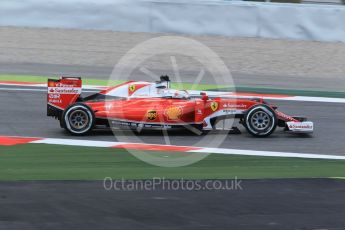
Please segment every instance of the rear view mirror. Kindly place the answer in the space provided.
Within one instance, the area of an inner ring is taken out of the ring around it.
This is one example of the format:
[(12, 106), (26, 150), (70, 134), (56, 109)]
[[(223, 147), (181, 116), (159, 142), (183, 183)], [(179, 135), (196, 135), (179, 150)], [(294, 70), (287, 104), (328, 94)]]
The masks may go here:
[(204, 94), (203, 96), (202, 94), (202, 99), (203, 101), (207, 101), (209, 99), (208, 95)]

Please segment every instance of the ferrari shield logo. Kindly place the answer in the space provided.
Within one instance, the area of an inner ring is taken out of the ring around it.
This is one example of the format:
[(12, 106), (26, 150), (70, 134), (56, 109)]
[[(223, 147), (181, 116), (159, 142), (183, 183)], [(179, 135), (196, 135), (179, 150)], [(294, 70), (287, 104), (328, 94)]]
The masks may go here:
[(147, 119), (153, 121), (151, 120), (155, 120), (157, 117), (157, 112), (154, 110), (150, 110), (148, 111), (147, 112)]
[(129, 88), (130, 92), (134, 92), (136, 88), (134, 84), (133, 85), (129, 85)]
[(213, 102), (212, 101), (211, 106), (212, 111), (216, 111), (218, 108), (218, 102)]

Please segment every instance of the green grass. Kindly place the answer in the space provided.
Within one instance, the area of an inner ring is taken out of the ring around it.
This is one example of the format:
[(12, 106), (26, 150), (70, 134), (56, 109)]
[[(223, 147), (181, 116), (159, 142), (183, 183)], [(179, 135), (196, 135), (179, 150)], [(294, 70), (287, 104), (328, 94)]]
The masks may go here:
[[(47, 79), (49, 78), (58, 79), (58, 76), (42, 76), (22, 75), (8, 75), (0, 74), (0, 81), (14, 81), (23, 82), (42, 83), (47, 83)], [(83, 79), (83, 84), (86, 85), (96, 85), (100, 86), (115, 85), (123, 83), (125, 81), (119, 80), (115, 80), (109, 81), (97, 79)]]
[[(32, 144), (6, 147), (0, 146), (0, 180), (96, 180), (108, 177), (119, 179), (147, 179), (155, 177), (165, 178), (204, 179), (217, 179), (224, 178), (230, 179), (235, 177), (242, 178), (309, 178), (332, 177), (345, 177), (345, 161), (288, 158), (243, 156), (211, 154), (203, 160), (188, 166), (173, 168), (168, 168), (155, 166), (142, 162), (124, 150), (117, 149), (63, 146), (55, 145)], [(172, 153), (156, 152), (157, 156), (170, 155), (181, 155), (189, 153)]]
[[(46, 83), (48, 78), (53, 78), (57, 79), (58, 77), (57, 76), (53, 77), (43, 76), (20, 75), (1, 75), (0, 73), (0, 81), (14, 81), (23, 82), (42, 83)], [(200, 84), (193, 86), (193, 84), (187, 83), (172, 83), (172, 87), (176, 89), (185, 89), (185, 90), (189, 89), (198, 90), (213, 89), (217, 89), (225, 86), (220, 86), (209, 84)], [(83, 81), (83, 85), (87, 85), (106, 86), (112, 86), (120, 84), (126, 81), (122, 80), (113, 80), (107, 81), (109, 80), (94, 79), (84, 78)]]
[(15, 75), (3, 74), (1, 75), (0, 76), (0, 81), (10, 81), (27, 82), (42, 83), (46, 83), (48, 77), (37, 76), (27, 75)]
[[(330, 97), (337, 98), (345, 98), (345, 92), (333, 92), (317, 90), (305, 90), (287, 89), (260, 87), (236, 86), (237, 87), (220, 85), (208, 84), (200, 84), (193, 86), (193, 84), (187, 83), (172, 83), (172, 88), (178, 89), (191, 90), (189, 89), (198, 90), (226, 91), (249, 92), (253, 93), (274, 94), (280, 94), (298, 96)], [(0, 75), (0, 81), (17, 81), (39, 83), (46, 83), (49, 77), (47, 76), (16, 75)], [(111, 86), (117, 85), (122, 83), (125, 81), (119, 80), (113, 80), (109, 81), (105, 80), (84, 78), (83, 80), (83, 84), (86, 85)], [(57, 76), (50, 78), (58, 78)]]

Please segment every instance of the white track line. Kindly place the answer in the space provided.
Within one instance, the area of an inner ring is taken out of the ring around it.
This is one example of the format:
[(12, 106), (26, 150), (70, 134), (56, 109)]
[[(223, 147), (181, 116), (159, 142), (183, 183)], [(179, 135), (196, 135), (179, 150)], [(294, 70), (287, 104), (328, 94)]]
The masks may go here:
[[(0, 88), (0, 91), (22, 91), (37, 92), (47, 92), (47, 89), (34, 89), (18, 88)], [(99, 90), (83, 90), (83, 92), (90, 93), (95, 93), (101, 91)]]
[[(47, 88), (47, 84), (46, 83), (42, 84), (24, 84), (8, 83), (2, 83), (0, 80), (0, 85), (5, 86), (13, 86), (28, 87), (45, 88)], [(88, 89), (102, 90), (103, 89), (108, 88), (108, 86), (89, 85), (83, 85), (83, 88)]]
[(1, 91), (24, 91), (39, 92), (47, 92), (47, 89), (34, 89), (18, 88), (0, 88)]
[(293, 101), (312, 102), (316, 102), (335, 103), (345, 103), (345, 98), (339, 98), (321, 97), (317, 97), (301, 96), (297, 96), (279, 97), (275, 97), (265, 96), (264, 93), (261, 97), (256, 95), (254, 96), (249, 96), (251, 95), (245, 96), (225, 95), (219, 95), (220, 97), (229, 98), (241, 98), (245, 99), (252, 98), (252, 99), (257, 98), (262, 98), (268, 100), (288, 101)]
[[(217, 148), (199, 147), (195, 147), (199, 149), (185, 151), (192, 153), (211, 153), (215, 154), (238, 155), (256, 156), (275, 157), (298, 158), (318, 159), (341, 160), (345, 160), (345, 156), (341, 155), (331, 155), (312, 153), (299, 153), (285, 152), (265, 151), (247, 150), (233, 149)], [(95, 147), (114, 147), (118, 145), (125, 146), (126, 144), (131, 145), (135, 144), (146, 145), (154, 145), (160, 147), (164, 150), (166, 146), (167, 147), (171, 146), (184, 148), (189, 146), (162, 145), (152, 144), (134, 143), (120, 142), (98, 141), (82, 140), (68, 139), (44, 138), (43, 139), (34, 141), (29, 143), (42, 144), (67, 145), (72, 146)]]
[(314, 102), (324, 102), (341, 103), (345, 103), (345, 98), (336, 98), (320, 97), (312, 97), (300, 96), (296, 96), (291, 99), (292, 100), (297, 101)]
[(45, 138), (45, 139), (34, 141), (30, 143), (46, 144), (63, 145), (74, 146), (93, 147), (111, 147), (119, 144), (123, 144), (121, 142), (117, 142), (99, 141), (81, 140), (65, 139), (49, 138)]
[(345, 103), (345, 98), (338, 98), (320, 97), (316, 97), (298, 96), (292, 96), (290, 97), (285, 98), (267, 97), (263, 97), (264, 99), (271, 100), (289, 101), (294, 101), (311, 102), (316, 102), (333, 103)]
[(298, 158), (319, 159), (326, 159), (341, 160), (345, 160), (345, 156), (337, 155), (314, 154), (312, 153), (301, 153), (281, 152), (267, 151), (245, 150), (234, 149), (212, 148), (202, 148), (204, 149), (196, 150), (191, 150), (188, 152), (209, 153), (223, 154), (232, 155), (239, 155), (258, 156), (277, 157)]

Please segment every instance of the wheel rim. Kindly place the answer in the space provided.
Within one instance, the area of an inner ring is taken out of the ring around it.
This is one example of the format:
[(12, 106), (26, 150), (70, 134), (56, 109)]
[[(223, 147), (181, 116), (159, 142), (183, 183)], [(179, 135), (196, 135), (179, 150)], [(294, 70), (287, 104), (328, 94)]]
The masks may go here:
[(251, 118), (251, 122), (254, 128), (258, 130), (264, 130), (268, 128), (269, 128), (270, 124), (270, 118), (268, 114), (263, 111), (259, 111), (255, 113), (254, 113)]
[(69, 122), (72, 128), (77, 130), (81, 130), (88, 126), (89, 120), (89, 118), (86, 112), (82, 110), (76, 110), (72, 112), (71, 113), (69, 116)]

